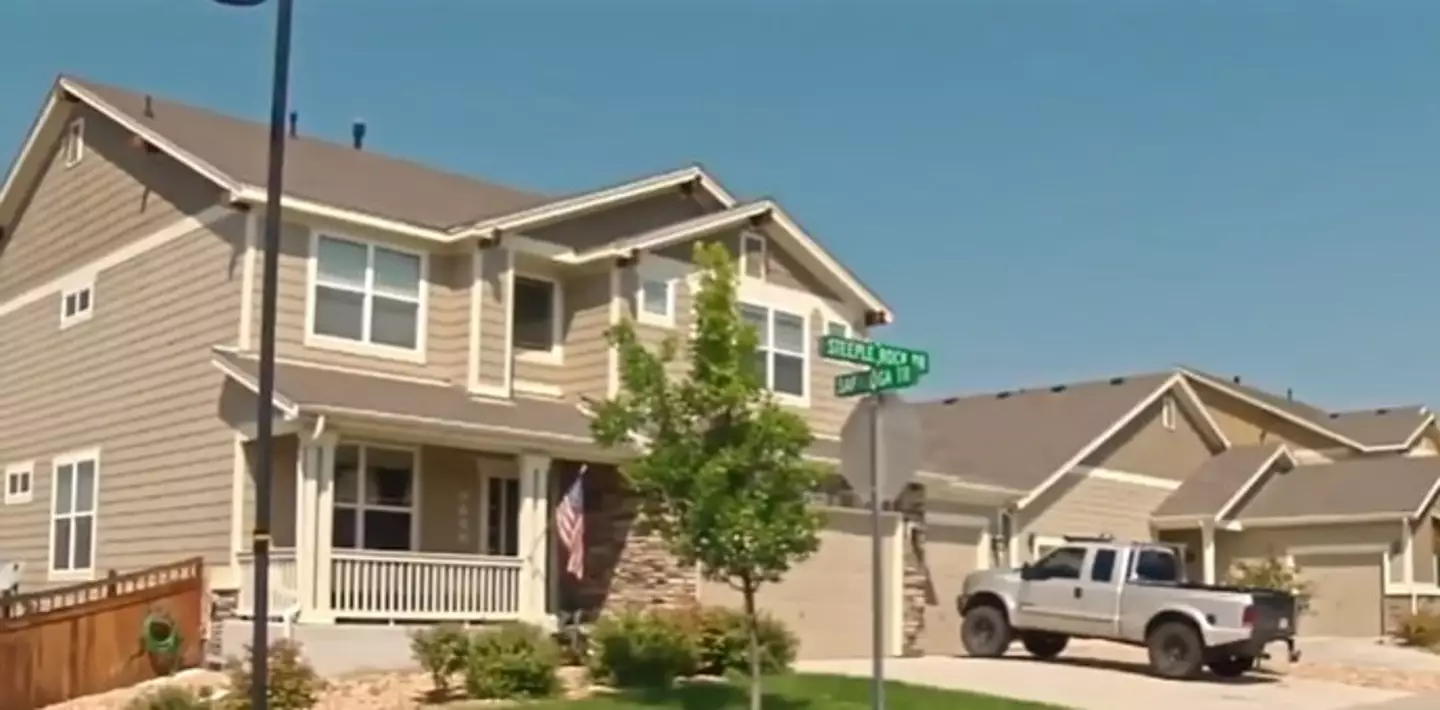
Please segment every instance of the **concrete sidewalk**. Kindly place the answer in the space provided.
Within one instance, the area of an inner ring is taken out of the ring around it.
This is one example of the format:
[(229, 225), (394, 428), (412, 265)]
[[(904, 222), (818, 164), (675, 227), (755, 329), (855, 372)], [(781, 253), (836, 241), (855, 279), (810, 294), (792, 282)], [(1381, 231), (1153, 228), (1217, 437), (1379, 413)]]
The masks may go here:
[(1440, 709), (1440, 694), (1429, 693), (1421, 695), (1414, 695), (1377, 703), (1352, 706), (1344, 710), (1435, 710)]
[[(1143, 665), (1109, 660), (1066, 657), (1050, 663), (1027, 658), (983, 659), (944, 657), (887, 660), (887, 677), (892, 680), (1046, 703), (1079, 710), (1311, 710), (1440, 710), (1440, 705), (1370, 707), (1374, 704), (1408, 696), (1404, 693), (1307, 680), (1254, 677), (1226, 681), (1210, 678), (1194, 681), (1168, 681), (1151, 676)], [(867, 659), (827, 661), (803, 661), (796, 665), (800, 671), (869, 676), (870, 664)]]

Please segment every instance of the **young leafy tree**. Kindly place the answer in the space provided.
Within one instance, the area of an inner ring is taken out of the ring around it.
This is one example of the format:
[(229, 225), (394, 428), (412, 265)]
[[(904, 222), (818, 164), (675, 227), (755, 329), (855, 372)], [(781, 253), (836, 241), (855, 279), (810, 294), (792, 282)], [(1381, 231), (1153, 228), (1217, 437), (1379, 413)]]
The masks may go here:
[(653, 352), (638, 341), (633, 325), (626, 320), (608, 334), (618, 351), (622, 386), (617, 397), (597, 404), (592, 433), (606, 447), (636, 446), (640, 453), (623, 468), (629, 483), (640, 499), (643, 524), (655, 531), (684, 565), (699, 564), (707, 578), (728, 583), (741, 594), (749, 628), (752, 708), (760, 708), (760, 657), (756, 602), (757, 592), (816, 550), (822, 518), (807, 502), (807, 495), (821, 485), (822, 471), (803, 457), (813, 437), (805, 419), (779, 406), (756, 375), (757, 332), (739, 316), (737, 272), (729, 252), (721, 244), (698, 244), (694, 255), (703, 279), (694, 298), (694, 324), (684, 356), (689, 370), (681, 376), (668, 371), (681, 348), (673, 336)]

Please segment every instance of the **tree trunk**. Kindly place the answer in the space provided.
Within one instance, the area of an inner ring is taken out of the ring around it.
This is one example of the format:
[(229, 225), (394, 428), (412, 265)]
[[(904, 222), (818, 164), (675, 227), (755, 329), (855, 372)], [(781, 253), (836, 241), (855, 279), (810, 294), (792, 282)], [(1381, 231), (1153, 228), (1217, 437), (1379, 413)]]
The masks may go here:
[(762, 696), (761, 663), (760, 647), (755, 600), (756, 589), (748, 580), (742, 580), (743, 587), (742, 592), (744, 603), (744, 610), (746, 617), (749, 646), (750, 676), (750, 710), (762, 710)]

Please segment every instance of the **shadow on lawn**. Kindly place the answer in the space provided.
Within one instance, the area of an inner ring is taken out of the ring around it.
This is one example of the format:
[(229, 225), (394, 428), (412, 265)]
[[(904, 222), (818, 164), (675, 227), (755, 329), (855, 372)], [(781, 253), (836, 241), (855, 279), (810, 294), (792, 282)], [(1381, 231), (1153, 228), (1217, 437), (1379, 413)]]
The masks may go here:
[[(648, 706), (686, 710), (726, 710), (732, 708), (748, 706), (749, 690), (748, 686), (717, 682), (685, 684), (671, 689), (642, 691), (628, 691), (613, 696), (638, 706)], [(820, 710), (820, 706), (811, 701), (776, 695), (766, 692), (763, 699), (763, 707), (767, 710)]]

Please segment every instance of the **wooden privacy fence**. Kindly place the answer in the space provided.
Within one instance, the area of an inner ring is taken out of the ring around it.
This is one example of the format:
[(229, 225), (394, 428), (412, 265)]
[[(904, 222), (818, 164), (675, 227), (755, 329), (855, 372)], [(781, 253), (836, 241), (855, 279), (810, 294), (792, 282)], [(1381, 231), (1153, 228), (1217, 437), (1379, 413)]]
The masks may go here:
[[(0, 708), (7, 710), (31, 710), (77, 697), (133, 685), (179, 669), (198, 666), (203, 657), (203, 562), (198, 558), (123, 575), (112, 574), (104, 580), (18, 596), (0, 597)], [(179, 646), (174, 653), (158, 652), (143, 640), (147, 619), (167, 621), (178, 633)]]

